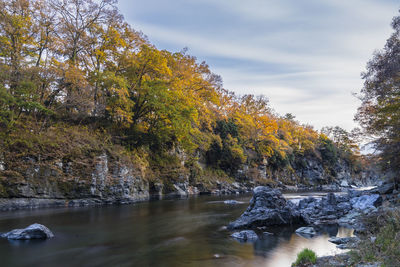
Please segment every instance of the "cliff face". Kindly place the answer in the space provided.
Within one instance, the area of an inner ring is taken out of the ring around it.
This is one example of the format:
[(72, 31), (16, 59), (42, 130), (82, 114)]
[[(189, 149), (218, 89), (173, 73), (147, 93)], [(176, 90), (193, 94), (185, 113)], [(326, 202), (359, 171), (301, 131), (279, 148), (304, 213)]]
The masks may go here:
[(346, 186), (353, 184), (363, 184), (367, 179), (368, 175), (373, 175), (373, 172), (366, 174), (362, 170), (356, 173), (355, 173), (350, 164), (343, 160), (340, 160), (332, 166), (325, 166), (322, 161), (317, 158), (311, 157), (303, 158), (302, 164), (294, 164), (281, 169), (274, 170), (274, 169), (268, 166), (267, 162), (251, 167), (245, 164), (238, 172), (237, 177), (241, 179), (253, 179), (261, 182), (265, 181), (281, 183), (285, 185), (315, 187), (320, 185), (333, 184), (341, 185), (341, 183), (348, 184)]
[(4, 199), (14, 199), (14, 202), (23, 202), (22, 206), (30, 207), (57, 205), (55, 206), (72, 205), (79, 205), (109, 203), (128, 203), (149, 199), (148, 183), (144, 178), (142, 171), (131, 163), (125, 161), (112, 159), (105, 153), (89, 159), (85, 162), (78, 162), (57, 160), (48, 161), (30, 157), (23, 158), (18, 167), (11, 170), (7, 168), (7, 161), (2, 161), (3, 169), (1, 172), (0, 189), (0, 195), (3, 199), (3, 205), (0, 204), (0, 209), (10, 209), (15, 208), (11, 200), (6, 206)]
[(130, 203), (149, 199), (150, 196), (160, 197), (168, 195), (186, 196), (192, 194), (210, 193), (223, 194), (232, 194), (248, 192), (258, 185), (268, 185), (284, 189), (309, 188), (322, 188), (336, 190), (353, 184), (358, 185), (376, 180), (377, 175), (371, 168), (366, 171), (355, 173), (347, 162), (339, 159), (334, 166), (327, 167), (317, 158), (304, 158), (301, 164), (294, 164), (275, 171), (266, 161), (254, 166), (242, 165), (235, 174), (228, 176), (225, 172), (212, 170), (200, 161), (189, 164), (190, 155), (182, 156), (182, 152), (171, 155), (179, 159), (173, 164), (165, 164), (156, 168), (150, 164), (136, 163), (126, 157), (118, 157), (104, 151), (85, 156), (70, 159), (46, 159), (42, 157), (25, 156), (17, 160), (9, 157), (2, 157), (0, 161), (0, 210), (52, 206), (72, 206), (113, 203)]

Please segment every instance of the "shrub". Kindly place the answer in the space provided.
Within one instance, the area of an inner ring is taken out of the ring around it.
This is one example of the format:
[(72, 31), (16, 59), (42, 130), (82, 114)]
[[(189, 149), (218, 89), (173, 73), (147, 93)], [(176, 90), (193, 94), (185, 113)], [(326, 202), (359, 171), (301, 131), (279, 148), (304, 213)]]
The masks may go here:
[(315, 252), (307, 248), (305, 248), (297, 255), (297, 259), (296, 260), (292, 265), (293, 266), (307, 266), (315, 263), (317, 258)]

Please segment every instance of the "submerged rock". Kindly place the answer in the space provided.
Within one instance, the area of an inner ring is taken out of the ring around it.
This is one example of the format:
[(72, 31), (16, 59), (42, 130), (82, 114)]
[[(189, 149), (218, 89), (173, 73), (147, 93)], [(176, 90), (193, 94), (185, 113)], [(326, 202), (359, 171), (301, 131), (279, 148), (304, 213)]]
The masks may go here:
[(246, 211), (235, 221), (228, 225), (228, 229), (254, 228), (256, 227), (276, 225), (287, 225), (297, 223), (302, 223), (303, 221), (299, 211), (293, 203), (284, 199), (280, 190), (263, 186), (259, 186), (253, 190), (254, 194)]
[(242, 231), (233, 233), (231, 236), (236, 239), (243, 242), (250, 241), (254, 241), (258, 239), (258, 237), (256, 233), (254, 231), (250, 230), (244, 230)]
[(306, 238), (310, 238), (316, 235), (317, 234), (314, 228), (312, 227), (300, 227), (302, 228), (298, 228), (295, 232), (297, 232), (295, 233), (301, 236)]
[(224, 203), (225, 204), (232, 205), (241, 204), (244, 203), (239, 201), (233, 200), (225, 200)]
[(337, 245), (336, 247), (340, 249), (349, 249), (356, 248), (360, 240), (358, 237), (354, 236), (355, 237), (346, 237), (342, 238), (338, 237), (333, 237), (328, 240), (329, 241)]
[(333, 237), (328, 240), (330, 242), (338, 245), (343, 244), (347, 244), (351, 242), (355, 242), (359, 241), (359, 238), (357, 237)]
[(18, 240), (40, 239), (45, 239), (52, 238), (55, 236), (54, 235), (46, 226), (39, 224), (36, 223), (29, 226), (24, 229), (15, 229), (7, 233), (1, 235), (1, 237), (9, 239)]

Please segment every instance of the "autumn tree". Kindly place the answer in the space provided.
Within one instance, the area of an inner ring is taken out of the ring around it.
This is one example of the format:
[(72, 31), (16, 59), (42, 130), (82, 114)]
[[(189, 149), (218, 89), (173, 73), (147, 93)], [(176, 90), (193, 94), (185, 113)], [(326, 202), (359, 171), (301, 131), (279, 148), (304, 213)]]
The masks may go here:
[[(60, 71), (60, 77), (57, 92), (63, 90), (65, 94), (65, 107), (68, 112), (76, 112), (82, 116), (87, 114), (94, 110), (97, 100), (97, 82), (94, 87), (88, 79), (87, 75), (94, 71), (100, 70), (102, 61), (101, 53), (104, 49), (104, 36), (98, 36), (103, 34), (105, 25), (114, 19), (117, 24), (119, 17), (117, 13), (114, 0), (89, 1), (75, 0), (51, 0), (50, 4), (57, 13), (55, 18), (57, 21), (56, 41), (58, 57), (57, 64)], [(95, 37), (100, 37), (100, 40), (94, 40)], [(97, 54), (97, 57), (92, 54)]]
[[(82, 127), (94, 133), (101, 133), (104, 138), (124, 147), (128, 152), (141, 149), (152, 155), (166, 155), (177, 148), (195, 159), (205, 157), (209, 167), (225, 171), (228, 175), (235, 176), (244, 164), (251, 166), (262, 162), (275, 171), (291, 169), (300, 158), (313, 157), (335, 160), (339, 155), (338, 150), (344, 144), (348, 147), (350, 135), (336, 128), (330, 130), (333, 134), (320, 134), (310, 126), (301, 125), (291, 113), (279, 117), (271, 108), (266, 96), (238, 95), (224, 88), (221, 77), (213, 73), (205, 62), (200, 62), (185, 49), (175, 52), (157, 49), (142, 33), (132, 28), (124, 19), (117, 9), (115, 0), (0, 0), (0, 149), (8, 138), (11, 142), (23, 133), (33, 139), (50, 129), (55, 130), (71, 125)], [(394, 112), (396, 105), (392, 103), (396, 98), (394, 93), (391, 101), (384, 101), (387, 108), (368, 116), (370, 110), (376, 111), (380, 105), (374, 105), (377, 101), (369, 90), (382, 85), (376, 80), (374, 67), (370, 67), (370, 74), (366, 74), (365, 105), (360, 110), (359, 119), (380, 118), (371, 129), (384, 124), (381, 120), (395, 121), (395, 116), (381, 116), (381, 112)], [(397, 89), (397, 77), (384, 82), (384, 95)], [(395, 53), (396, 37), (392, 40), (387, 51)], [(386, 134), (395, 133), (384, 128)], [(392, 55), (387, 56), (382, 52), (382, 56), (391, 59)], [(393, 25), (398, 28), (396, 19)], [(376, 62), (383, 59), (377, 56)]]

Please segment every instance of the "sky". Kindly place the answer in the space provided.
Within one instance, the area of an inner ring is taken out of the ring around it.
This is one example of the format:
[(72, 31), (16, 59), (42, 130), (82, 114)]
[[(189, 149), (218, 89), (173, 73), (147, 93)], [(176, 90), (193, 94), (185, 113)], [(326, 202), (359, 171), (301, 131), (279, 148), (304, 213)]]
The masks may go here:
[(225, 88), (239, 94), (247, 94), (264, 95), (268, 97), (272, 108), (281, 115), (292, 113), (300, 123), (312, 125), (318, 130), (325, 126), (339, 126), (348, 130), (358, 126), (353, 119), (360, 102), (354, 94), (359, 92), (364, 82), (360, 75), (375, 50), (383, 48), (392, 31), (390, 25), (392, 18), (399, 14), (400, 2), (392, 0), (231, 0), (120, 0), (118, 6), (121, 12), (134, 29), (143, 32), (158, 49), (166, 49), (173, 52), (180, 51), (186, 47), (190, 55), (196, 56), (199, 62), (206, 61), (212, 71), (222, 77)]

